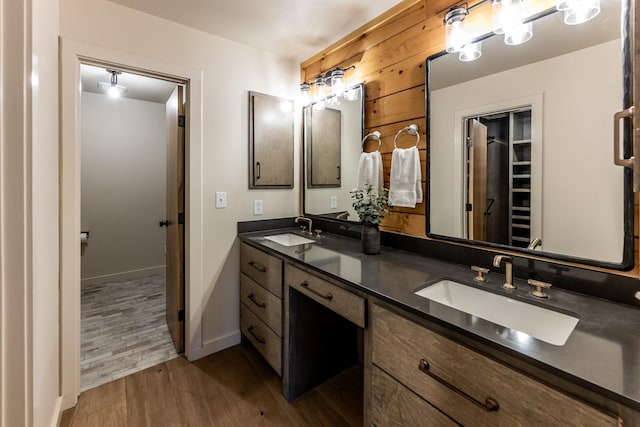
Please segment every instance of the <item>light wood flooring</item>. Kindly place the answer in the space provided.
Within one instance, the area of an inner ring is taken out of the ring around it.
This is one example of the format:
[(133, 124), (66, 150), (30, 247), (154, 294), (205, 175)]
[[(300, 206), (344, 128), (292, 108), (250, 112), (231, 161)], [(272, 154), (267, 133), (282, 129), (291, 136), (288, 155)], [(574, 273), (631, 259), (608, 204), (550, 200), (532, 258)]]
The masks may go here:
[(195, 426), (235, 426), (239, 427), (270, 426), (361, 426), (363, 422), (362, 415), (362, 366), (354, 366), (310, 391), (292, 403), (288, 403), (281, 395), (281, 380), (255, 350), (247, 344), (241, 344), (191, 363), (180, 357), (84, 392), (80, 396), (77, 406), (64, 412), (61, 427), (95, 427), (128, 426), (132, 427)]
[(166, 284), (165, 274), (154, 274), (141, 277), (96, 284), (83, 284), (81, 291), (81, 391), (118, 379), (174, 358), (178, 356), (175, 350), (165, 319), (165, 304)]

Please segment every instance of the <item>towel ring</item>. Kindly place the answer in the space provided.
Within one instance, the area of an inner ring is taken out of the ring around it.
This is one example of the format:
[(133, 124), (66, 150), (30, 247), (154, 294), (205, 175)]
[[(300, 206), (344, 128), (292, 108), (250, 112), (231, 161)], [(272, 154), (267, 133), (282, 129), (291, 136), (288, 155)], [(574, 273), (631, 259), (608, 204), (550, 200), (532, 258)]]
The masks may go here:
[(378, 131), (374, 131), (364, 136), (361, 143), (362, 152), (364, 152), (364, 144), (369, 137), (373, 139), (378, 141), (379, 145), (377, 151), (379, 151), (381, 147), (381, 133)]
[(417, 141), (415, 145), (417, 148), (420, 142), (420, 135), (418, 131), (418, 125), (414, 124), (412, 124), (407, 127), (404, 128), (399, 131), (398, 132), (394, 138), (394, 148), (397, 148), (397, 144), (396, 144), (398, 136), (403, 132), (405, 131), (409, 133), (410, 135), (414, 135), (417, 137)]

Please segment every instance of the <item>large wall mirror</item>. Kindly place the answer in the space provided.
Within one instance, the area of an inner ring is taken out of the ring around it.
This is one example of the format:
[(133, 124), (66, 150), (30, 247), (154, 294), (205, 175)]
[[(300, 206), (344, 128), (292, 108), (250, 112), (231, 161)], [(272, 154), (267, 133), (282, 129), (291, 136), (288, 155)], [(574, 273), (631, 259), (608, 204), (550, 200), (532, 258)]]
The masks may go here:
[[(613, 164), (613, 115), (631, 104), (631, 63), (627, 1), (601, 1), (601, 13), (594, 19), (581, 25), (564, 25), (562, 13), (549, 10), (533, 19), (533, 38), (523, 45), (507, 46), (500, 35), (482, 38), (482, 56), (474, 62), (461, 62), (457, 53), (434, 55), (427, 60), (428, 194), (427, 234), (432, 237), (520, 251), (541, 251), (544, 256), (615, 269), (627, 269), (633, 267), (633, 202), (629, 171)], [(624, 132), (627, 150), (630, 144), (630, 131), (628, 127)]]
[(330, 98), (314, 103), (303, 109), (303, 119), (305, 162), (304, 209), (306, 214), (317, 215), (339, 219), (358, 220), (357, 214), (353, 210), (351, 204), (350, 191), (357, 186), (357, 178), (358, 164), (362, 149), (361, 144), (364, 122), (364, 85), (360, 84), (346, 90), (344, 96)]

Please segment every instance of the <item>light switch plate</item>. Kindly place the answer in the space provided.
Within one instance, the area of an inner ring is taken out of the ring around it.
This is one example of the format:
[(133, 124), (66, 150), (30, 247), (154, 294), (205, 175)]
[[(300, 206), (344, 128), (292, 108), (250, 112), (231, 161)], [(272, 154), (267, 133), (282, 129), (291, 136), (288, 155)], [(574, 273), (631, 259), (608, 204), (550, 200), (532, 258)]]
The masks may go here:
[(263, 200), (254, 200), (253, 209), (253, 214), (256, 215), (262, 215), (263, 213)]
[(334, 209), (337, 208), (337, 196), (331, 196), (330, 199), (330, 208)]
[(226, 208), (227, 206), (227, 193), (225, 192), (216, 192), (216, 208)]

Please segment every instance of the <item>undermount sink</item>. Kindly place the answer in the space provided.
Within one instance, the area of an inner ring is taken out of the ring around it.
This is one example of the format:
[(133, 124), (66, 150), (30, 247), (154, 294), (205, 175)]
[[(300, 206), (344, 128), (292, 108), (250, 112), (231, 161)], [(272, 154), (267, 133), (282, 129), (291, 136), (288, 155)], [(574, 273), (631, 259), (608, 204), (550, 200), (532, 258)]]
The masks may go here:
[(417, 295), (491, 322), (523, 333), (548, 343), (558, 346), (564, 345), (578, 323), (578, 318), (534, 305), (515, 300), (511, 298), (485, 291), (450, 280), (445, 279), (423, 288), (415, 293)]
[(266, 239), (284, 246), (293, 246), (312, 243), (315, 243), (315, 241), (292, 233), (286, 233), (282, 234), (274, 235), (263, 237)]

